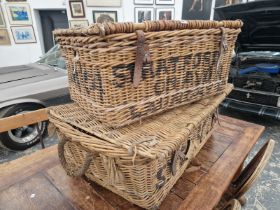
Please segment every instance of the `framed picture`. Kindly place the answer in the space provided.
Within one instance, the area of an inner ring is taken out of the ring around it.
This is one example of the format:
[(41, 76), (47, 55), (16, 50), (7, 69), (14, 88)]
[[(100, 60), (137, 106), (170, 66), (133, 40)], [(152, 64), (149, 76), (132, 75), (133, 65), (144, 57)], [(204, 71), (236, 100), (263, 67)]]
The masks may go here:
[(175, 0), (156, 0), (156, 4), (159, 5), (171, 5), (175, 3)]
[(10, 4), (6, 4), (7, 13), (8, 15), (9, 21), (11, 25), (21, 25), (32, 24), (32, 21), (30, 9), (29, 5), (25, 3), (8, 3)]
[(174, 8), (157, 8), (156, 11), (156, 19), (159, 20), (173, 20), (174, 18)]
[(117, 11), (93, 11), (93, 19), (94, 23), (112, 22), (116, 22), (118, 21), (117, 18)]
[(86, 0), (87, 4), (87, 6), (92, 7), (90, 6), (95, 7), (120, 7), (121, 5), (121, 0)]
[(147, 20), (154, 20), (154, 10), (153, 8), (149, 8), (145, 7), (143, 8), (135, 8), (135, 22), (140, 23)]
[(69, 4), (72, 18), (80, 18), (85, 17), (85, 13), (84, 8), (83, 1), (73, 0), (75, 1), (70, 0), (72, 1), (69, 1)]
[(11, 44), (8, 31), (7, 29), (0, 29), (0, 45), (11, 45)]
[(1, 9), (1, 4), (0, 7), (0, 28), (6, 27), (5, 21), (2, 8)]
[(8, 2), (26, 2), (28, 0), (5, 0)]
[(89, 25), (88, 20), (70, 20), (69, 22), (69, 26), (72, 27), (76, 27), (80, 28), (83, 27), (87, 27)]
[(153, 5), (154, 4), (154, 0), (134, 0), (134, 4), (138, 4), (149, 5)]
[(32, 43), (36, 43), (36, 38), (34, 32), (33, 26), (12, 26), (11, 29), (15, 43), (18, 44)]
[(183, 20), (194, 20), (198, 19), (203, 20), (201, 19), (208, 20), (209, 20), (211, 11), (212, 0), (199, 0), (201, 1), (195, 0), (183, 0), (182, 17)]

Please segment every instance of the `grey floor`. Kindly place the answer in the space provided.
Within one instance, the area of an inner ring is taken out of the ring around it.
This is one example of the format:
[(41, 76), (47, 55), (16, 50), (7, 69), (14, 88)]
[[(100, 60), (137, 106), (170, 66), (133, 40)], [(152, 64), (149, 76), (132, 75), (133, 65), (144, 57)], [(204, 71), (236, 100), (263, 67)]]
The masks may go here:
[[(220, 110), (221, 114), (222, 114), (237, 118), (251, 122), (261, 124), (265, 126), (266, 128), (264, 133), (255, 146), (249, 156), (247, 162), (253, 157), (266, 140), (271, 138), (277, 141), (270, 161), (263, 172), (261, 177), (259, 178), (257, 182), (249, 191), (246, 195), (247, 199), (247, 203), (242, 209), (249, 210), (280, 210), (280, 143), (279, 145), (280, 137), (280, 122), (274, 120), (266, 119), (236, 112), (232, 112), (222, 109)], [(27, 150), (18, 152), (13, 151), (9, 151), (5, 149), (0, 148), (0, 163), (6, 162), (20, 157), (31, 153), (41, 148), (40, 143)], [(55, 136), (51, 138), (47, 137), (44, 141), (47, 147), (57, 143), (57, 139)]]

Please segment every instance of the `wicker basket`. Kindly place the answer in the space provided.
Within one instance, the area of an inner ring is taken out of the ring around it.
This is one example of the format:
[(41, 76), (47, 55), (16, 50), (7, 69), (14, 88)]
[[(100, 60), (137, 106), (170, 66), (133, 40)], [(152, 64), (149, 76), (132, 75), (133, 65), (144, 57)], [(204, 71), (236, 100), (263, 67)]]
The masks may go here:
[(71, 98), (81, 107), (87, 111), (100, 121), (112, 127), (119, 127), (171, 108), (196, 101), (223, 91), (226, 86), (232, 51), (238, 34), (242, 25), (241, 21), (152, 21), (138, 24), (128, 23), (115, 23), (95, 24), (87, 28), (75, 29), (60, 29), (53, 32), (60, 45), (67, 64), (69, 83)]
[(87, 114), (85, 111), (75, 104), (64, 105), (50, 108), (49, 113), (50, 121), (57, 127), (60, 138), (59, 149), (59, 154), (61, 162), (68, 174), (74, 176), (84, 176), (116, 193), (130, 201), (144, 208), (151, 209), (159, 206), (172, 187), (182, 174), (192, 158), (197, 154), (211, 133), (216, 120), (215, 115), (216, 109), (225, 96), (232, 88), (230, 85), (226, 90), (226, 94), (222, 94), (211, 99), (205, 99), (189, 106), (183, 106), (160, 115), (154, 116), (146, 120), (140, 125), (137, 123), (117, 129), (113, 129), (95, 120), (93, 116)]

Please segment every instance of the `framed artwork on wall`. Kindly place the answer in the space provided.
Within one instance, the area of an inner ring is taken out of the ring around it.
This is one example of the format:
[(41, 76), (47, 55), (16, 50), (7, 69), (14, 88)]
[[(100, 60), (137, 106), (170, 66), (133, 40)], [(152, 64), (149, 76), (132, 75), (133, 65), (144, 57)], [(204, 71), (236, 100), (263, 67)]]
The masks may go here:
[(0, 29), (0, 45), (11, 45), (9, 34), (7, 29)]
[(153, 5), (154, 4), (154, 0), (134, 0), (134, 4), (150, 5)]
[(83, 27), (87, 27), (89, 25), (88, 20), (70, 20), (69, 22), (69, 26), (72, 27), (76, 27), (80, 28)]
[(8, 2), (26, 2), (28, 0), (5, 0)]
[(93, 11), (93, 22), (95, 23), (112, 22), (116, 22), (118, 21), (117, 16), (117, 11)]
[(69, 1), (69, 5), (72, 18), (80, 18), (85, 17), (85, 13), (84, 8), (83, 1), (75, 0), (71, 1), (73, 0)]
[(136, 6), (135, 11), (135, 22), (140, 23), (144, 21), (153, 20), (154, 20), (154, 9), (152, 8), (145, 7), (141, 8), (137, 8)]
[(92, 7), (120, 7), (121, 5), (121, 0), (86, 0), (87, 4), (87, 6)]
[(191, 20), (200, 19), (209, 20), (210, 18), (211, 8), (212, 0), (183, 0), (182, 17), (183, 20)]
[(174, 8), (157, 8), (156, 11), (156, 20), (173, 20), (174, 18)]
[(175, 0), (156, 0), (156, 4), (159, 5), (173, 5), (175, 2)]
[(33, 26), (12, 26), (11, 29), (15, 43), (18, 44), (35, 43), (36, 43), (36, 38), (34, 32)]
[(1, 4), (0, 7), (0, 28), (6, 27), (5, 21), (2, 8), (1, 9)]
[(6, 3), (7, 16), (8, 14), (9, 21), (11, 25), (23, 25), (32, 24), (32, 20), (31, 15), (29, 4), (23, 3), (8, 3), (7, 5)]

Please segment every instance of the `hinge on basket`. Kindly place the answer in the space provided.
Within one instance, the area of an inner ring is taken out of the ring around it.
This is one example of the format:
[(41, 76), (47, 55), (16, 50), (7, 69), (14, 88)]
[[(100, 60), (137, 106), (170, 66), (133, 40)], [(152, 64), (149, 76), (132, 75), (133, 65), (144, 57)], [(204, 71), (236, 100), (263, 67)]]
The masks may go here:
[(184, 161), (188, 159), (188, 157), (187, 157), (190, 147), (191, 141), (189, 140), (188, 139), (187, 144), (182, 144), (180, 148), (176, 151), (175, 152), (172, 162), (171, 171), (173, 176), (175, 176), (177, 172), (177, 161), (179, 161), (180, 165), (183, 165)]
[(136, 57), (134, 73), (133, 79), (133, 83), (134, 87), (137, 87), (139, 85), (142, 75), (142, 70), (143, 64), (150, 63), (151, 61), (150, 55), (149, 48), (147, 43), (145, 43), (145, 36), (143, 31), (141, 30), (137, 30), (136, 32), (137, 38), (137, 42)]

